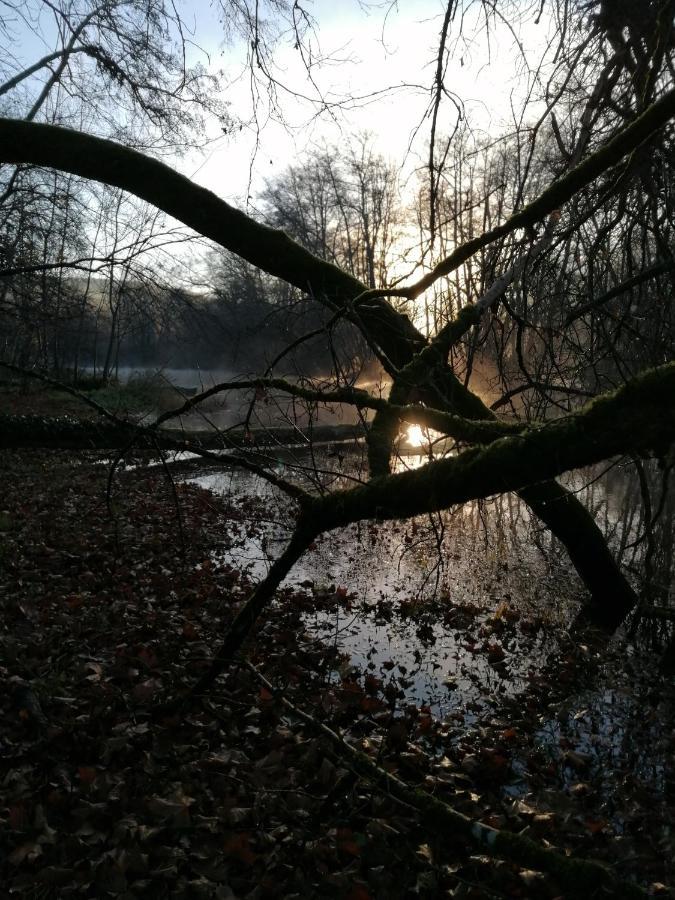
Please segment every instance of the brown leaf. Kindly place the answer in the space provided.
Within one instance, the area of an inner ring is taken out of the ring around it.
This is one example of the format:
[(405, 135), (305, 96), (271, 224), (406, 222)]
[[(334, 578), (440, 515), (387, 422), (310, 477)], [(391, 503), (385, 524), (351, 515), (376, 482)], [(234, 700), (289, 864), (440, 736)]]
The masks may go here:
[(26, 808), (21, 802), (10, 807), (9, 812), (9, 823), (12, 830), (17, 831), (23, 829), (28, 823), (28, 816)]
[(354, 884), (346, 895), (344, 900), (371, 900), (372, 896), (364, 885), (358, 884)]
[(80, 766), (78, 769), (78, 775), (81, 783), (85, 785), (89, 785), (93, 783), (97, 776), (97, 772), (95, 768), (87, 766)]
[(235, 859), (247, 866), (251, 866), (255, 863), (257, 856), (252, 850), (250, 845), (251, 841), (250, 833), (242, 832), (237, 834), (233, 834), (225, 838), (223, 850), (226, 857)]
[(146, 705), (150, 703), (161, 688), (161, 682), (159, 679), (151, 678), (136, 685), (132, 690), (132, 694), (134, 698), (139, 704)]
[(591, 755), (579, 753), (574, 751), (569, 750), (564, 753), (563, 759), (566, 763), (573, 768), (580, 771), (587, 769), (591, 761)]
[(30, 841), (20, 845), (12, 851), (8, 858), (9, 862), (13, 865), (17, 866), (26, 861), (33, 861), (42, 854), (42, 848), (38, 843)]
[(183, 635), (187, 641), (193, 641), (198, 640), (199, 634), (193, 623), (186, 620), (183, 624), (182, 629)]

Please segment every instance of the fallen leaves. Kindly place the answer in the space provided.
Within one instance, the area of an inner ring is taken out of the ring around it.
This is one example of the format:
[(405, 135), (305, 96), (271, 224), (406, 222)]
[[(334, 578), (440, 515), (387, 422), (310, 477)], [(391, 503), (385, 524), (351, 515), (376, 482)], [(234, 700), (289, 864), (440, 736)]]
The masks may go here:
[[(152, 722), (155, 703), (195, 681), (249, 587), (246, 573), (213, 561), (209, 554), (216, 540), (223, 543), (241, 512), (194, 487), (179, 485), (188, 550), (181, 556), (172, 497), (158, 476), (127, 474), (116, 521), (108, 518), (103, 502), (104, 468), (84, 465), (26, 472), (13, 484), (12, 527), (2, 538), (12, 542), (14, 593), (6, 608), (6, 630), (2, 636), (3, 677), (20, 676), (36, 702), (2, 700), (8, 725), (2, 739), (0, 826), (5, 881), (18, 896), (48, 891), (59, 897), (118, 895), (222, 898), (295, 896), (361, 900), (452, 895), (471, 883), (482, 895), (551, 897), (555, 888), (538, 874), (472, 856), (446, 835), (421, 839), (417, 817), (348, 773), (319, 740), (282, 715), (274, 693), (237, 670), (185, 714)], [(350, 610), (355, 601), (346, 584), (319, 589), (309, 580), (303, 589), (284, 592), (249, 649), (274, 684), (303, 702), (385, 767), (496, 828), (529, 829), (537, 837), (584, 854), (590, 846), (612, 858), (615, 820), (599, 804), (594, 760), (577, 743), (544, 752), (533, 737), (547, 691), (532, 679), (531, 711), (515, 708), (492, 722), (485, 706), (454, 708), (444, 721), (412, 695), (421, 662), (406, 666), (386, 653), (363, 671), (306, 633), (303, 612), (321, 606)], [(472, 603), (448, 603), (439, 611), (494, 680), (522, 649), (513, 634), (534, 640), (543, 628), (537, 618), (521, 618), (508, 601), (498, 601), (494, 615), (486, 619)], [(654, 861), (650, 869), (655, 893), (661, 893), (665, 877)], [(395, 603), (381, 603), (374, 614), (391, 619), (399, 614)], [(414, 626), (425, 611), (414, 602), (403, 608)], [(458, 669), (446, 685), (459, 696), (464, 674)], [(368, 542), (383, 546), (384, 529), (367, 529)], [(664, 842), (656, 850), (663, 859), (672, 855)], [(45, 722), (36, 726), (38, 704)], [(515, 803), (506, 791), (519, 790)]]

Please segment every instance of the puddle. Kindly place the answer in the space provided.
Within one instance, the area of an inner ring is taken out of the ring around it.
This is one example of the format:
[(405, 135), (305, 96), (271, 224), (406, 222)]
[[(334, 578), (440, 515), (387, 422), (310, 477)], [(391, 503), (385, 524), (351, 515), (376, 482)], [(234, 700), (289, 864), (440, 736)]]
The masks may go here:
[[(305, 616), (306, 630), (347, 655), (354, 667), (386, 677), (386, 664), (394, 660), (399, 677), (403, 666), (406, 699), (428, 705), (440, 717), (524, 690), (533, 671), (543, 665), (554, 646), (554, 632), (574, 616), (579, 600), (579, 586), (564, 562), (547, 554), (524, 506), (509, 494), (488, 502), (467, 504), (449, 512), (404, 522), (358, 523), (319, 538), (314, 549), (305, 553), (283, 584), (288, 587), (304, 586), (325, 598), (335, 594), (334, 611)], [(203, 473), (189, 480), (229, 499), (234, 511), (232, 525), (233, 546), (218, 555), (219, 562), (247, 571), (255, 580), (263, 577), (290, 537), (290, 522), (283, 517), (284, 502), (266, 482), (246, 473)], [(506, 629), (499, 627), (508, 621), (520, 623)]]
[[(547, 665), (560, 649), (560, 638), (578, 610), (583, 591), (564, 551), (513, 494), (485, 502), (469, 503), (443, 514), (401, 522), (365, 522), (322, 536), (288, 576), (284, 586), (314, 591), (322, 611), (304, 614), (306, 632), (335, 648), (344, 664), (332, 674), (335, 680), (349, 675), (351, 666), (394, 690), (398, 704), (426, 705), (443, 724), (448, 740), (459, 745), (498, 720), (504, 709), (533, 701), (537, 709), (530, 746), (557, 772), (558, 802), (571, 802), (581, 780), (593, 780), (604, 818), (617, 834), (631, 827), (630, 810), (664, 808), (673, 760), (675, 690), (653, 693), (659, 682), (656, 657), (644, 643), (629, 642), (621, 632), (611, 641), (589, 691), (573, 691), (562, 705), (547, 700)], [(229, 499), (235, 514), (232, 521), (233, 546), (218, 559), (261, 579), (288, 540), (291, 524), (282, 512), (288, 505), (267, 483), (247, 473), (207, 473), (189, 479)], [(639, 487), (616, 466), (601, 476), (599, 470), (567, 476), (566, 483), (592, 511), (615, 550), (638, 569), (644, 548)], [(323, 477), (337, 487), (346, 475), (333, 459), (297, 454), (277, 457), (277, 471), (310, 485), (313, 465), (333, 471)], [(655, 584), (665, 584), (664, 604), (673, 598), (669, 562), (672, 558), (674, 502), (669, 498), (655, 532), (663, 568), (655, 574)], [(531, 795), (530, 759), (514, 752), (504, 795), (517, 799)], [(404, 465), (422, 464), (423, 458), (409, 457)], [(353, 460), (347, 473), (358, 470)]]

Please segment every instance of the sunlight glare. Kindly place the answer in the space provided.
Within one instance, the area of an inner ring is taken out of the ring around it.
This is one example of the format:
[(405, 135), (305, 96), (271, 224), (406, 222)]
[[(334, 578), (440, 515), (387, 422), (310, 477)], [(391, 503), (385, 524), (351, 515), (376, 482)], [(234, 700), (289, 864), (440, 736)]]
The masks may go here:
[(413, 447), (419, 447), (429, 442), (421, 426), (414, 424), (408, 427), (407, 436), (409, 444)]

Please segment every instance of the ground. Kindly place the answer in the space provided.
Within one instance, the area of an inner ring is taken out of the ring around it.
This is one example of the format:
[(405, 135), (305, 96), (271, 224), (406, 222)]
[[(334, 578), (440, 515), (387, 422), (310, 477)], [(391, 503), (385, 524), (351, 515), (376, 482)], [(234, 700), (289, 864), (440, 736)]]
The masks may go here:
[[(245, 573), (217, 563), (218, 552), (241, 533), (242, 509), (190, 484), (172, 484), (160, 467), (127, 469), (109, 482), (109, 466), (96, 456), (35, 452), (4, 452), (0, 457), (0, 599), (3, 609), (0, 655), (4, 730), (0, 743), (1, 880), (11, 897), (37, 897), (376, 898), (435, 897), (569, 897), (545, 875), (481, 856), (450, 834), (429, 833), (417, 814), (354, 776), (324, 737), (286, 711), (249, 669), (241, 667), (219, 681), (209, 696), (193, 698), (181, 714), (156, 715), (157, 703), (187, 690), (208, 663), (228, 623), (251, 587)], [(362, 672), (304, 631), (303, 611), (357, 603), (347, 587), (321, 593), (307, 587), (282, 591), (249, 646), (249, 660), (296, 704), (344, 733), (389, 770), (430, 791), (474, 819), (531, 836), (576, 855), (605, 860), (658, 895), (673, 877), (673, 771), (675, 730), (660, 728), (662, 770), (655, 786), (631, 776), (630, 740), (625, 744), (611, 801), (593, 759), (561, 733), (555, 754), (536, 737), (545, 712), (597, 677), (603, 645), (560, 640), (560, 651), (524, 694), (475, 727), (435, 720), (428, 710), (402, 698), (405, 675), (391, 659), (377, 672)], [(645, 690), (641, 729), (672, 710), (672, 685), (644, 681), (634, 672), (634, 690)], [(500, 633), (511, 628), (523, 634), (538, 624), (500, 616), (489, 639), (471, 633), (471, 615), (460, 626), (496, 656)], [(512, 797), (505, 789), (517, 768), (527, 789)]]

